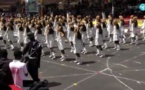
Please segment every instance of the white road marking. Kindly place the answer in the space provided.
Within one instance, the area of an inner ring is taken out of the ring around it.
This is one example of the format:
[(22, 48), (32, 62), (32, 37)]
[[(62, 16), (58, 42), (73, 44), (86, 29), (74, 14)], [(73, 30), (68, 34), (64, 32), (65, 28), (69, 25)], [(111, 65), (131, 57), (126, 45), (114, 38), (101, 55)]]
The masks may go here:
[(115, 71), (113, 72), (136, 72), (145, 71), (145, 69), (135, 69), (133, 70), (127, 70)]
[(47, 78), (45, 79), (52, 78), (59, 78), (72, 77), (80, 76), (91, 75), (95, 73), (85, 73), (83, 74), (77, 74), (65, 75), (53, 76), (41, 77), (43, 78)]
[(137, 64), (143, 64), (141, 62), (135, 61), (133, 62)]
[(130, 68), (128, 66), (121, 64), (117, 64), (115, 65), (121, 66), (125, 68)]
[[(87, 77), (75, 83), (77, 83), (78, 84), (87, 80), (95, 76), (96, 75), (98, 75), (96, 74), (98, 73), (94, 74)], [(69, 86), (62, 90), (67, 90), (73, 87), (75, 85), (73, 84)]]
[(81, 68), (77, 67), (64, 64), (60, 64), (60, 63), (53, 62), (46, 60), (41, 60), (44, 62), (50, 63), (61, 66), (67, 67), (75, 69), (81, 70), (89, 72), (95, 73), (97, 72), (92, 70)]
[[(130, 81), (134, 81), (133, 82), (145, 84), (145, 82), (144, 81), (134, 80), (136, 79), (131, 79), (126, 77), (116, 76), (118, 78)], [(100, 74), (106, 75), (111, 77), (115, 77), (111, 74), (108, 74), (103, 72)]]
[(110, 58), (109, 59), (108, 57), (106, 65), (108, 69), (109, 67), (109, 70), (113, 77), (119, 82), (130, 90), (134, 90), (126, 84), (113, 74), (113, 72), (109, 66), (109, 62)]

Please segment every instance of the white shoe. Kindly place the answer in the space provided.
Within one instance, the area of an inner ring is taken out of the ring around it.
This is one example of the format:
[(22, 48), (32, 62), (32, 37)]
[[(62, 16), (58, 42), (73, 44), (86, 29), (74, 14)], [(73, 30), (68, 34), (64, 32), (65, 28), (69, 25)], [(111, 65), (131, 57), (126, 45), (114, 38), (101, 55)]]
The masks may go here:
[(82, 65), (82, 62), (78, 62), (77, 65)]
[(106, 55), (101, 54), (100, 56), (101, 58), (105, 56)]
[(118, 51), (121, 49), (119, 48), (115, 49)]
[(65, 59), (61, 59), (62, 62), (66, 60)]
[(83, 54), (87, 54), (87, 50), (86, 52), (85, 50)]
[(50, 57), (48, 58), (52, 58), (52, 54), (48, 56)]
[(65, 61), (65, 59), (66, 61), (65, 56), (63, 56), (59, 59), (61, 59), (61, 61)]
[(56, 57), (57, 56), (52, 56), (52, 60), (54, 60)]
[(93, 47), (93, 43), (91, 43), (90, 42), (89, 47)]
[(74, 63), (78, 63), (78, 60), (75, 60)]
[(11, 50), (14, 50), (14, 46), (12, 44), (10, 47)]
[(24, 47), (21, 47), (21, 51), (25, 50), (24, 49)]
[(75, 51), (71, 48), (70, 52), (71, 52)]
[(101, 54), (97, 53), (96, 56), (99, 56)]

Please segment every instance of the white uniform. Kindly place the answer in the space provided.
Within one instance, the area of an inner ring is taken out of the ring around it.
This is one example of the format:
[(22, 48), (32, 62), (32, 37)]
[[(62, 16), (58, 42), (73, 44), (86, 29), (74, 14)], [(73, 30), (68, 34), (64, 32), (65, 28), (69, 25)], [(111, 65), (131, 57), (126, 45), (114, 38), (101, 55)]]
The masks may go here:
[(133, 38), (136, 36), (136, 28), (135, 28), (133, 23), (132, 22), (130, 29), (130, 37)]
[(93, 27), (91, 28), (88, 27), (88, 23), (87, 26), (87, 38), (89, 38), (89, 39), (93, 37), (94, 35), (94, 28)]
[(121, 32), (121, 33), (122, 38), (125, 34), (124, 33), (124, 25), (121, 24), (123, 23), (119, 23), (120, 28)]
[(73, 42), (74, 33), (75, 32), (71, 30), (71, 27), (68, 27), (69, 31), (68, 29), (68, 36), (69, 42)]
[[(47, 47), (51, 48), (54, 47), (54, 43), (55, 39), (54, 33), (50, 34), (51, 33), (47, 33), (48, 34), (45, 34), (47, 44)], [(46, 33), (46, 30), (48, 29), (45, 29), (45, 33)]]
[(77, 53), (81, 53), (81, 51), (83, 48), (82, 40), (77, 38), (76, 37), (74, 33), (73, 39), (74, 49), (74, 53), (76, 54)]
[(41, 29), (39, 27), (39, 31), (38, 29), (36, 30), (35, 31), (34, 36), (35, 34), (35, 39), (41, 43), (42, 43), (42, 39), (43, 37)]
[(18, 33), (18, 39), (17, 43), (23, 43), (24, 41), (24, 30), (21, 31), (20, 28), (17, 27)]
[(59, 32), (57, 35), (58, 48), (60, 50), (64, 50), (65, 48), (65, 37), (62, 37)]
[(99, 30), (100, 29), (96, 28), (95, 40), (95, 44), (96, 46), (100, 46), (101, 45), (102, 47), (103, 43), (103, 33), (101, 34), (100, 35)]
[(120, 35), (119, 30), (117, 28), (115, 24), (113, 27), (113, 41), (119, 41), (120, 37), (119, 39)]
[(108, 35), (112, 34), (112, 29), (113, 31), (112, 25), (110, 20), (108, 20), (107, 25), (107, 27)]
[(131, 29), (132, 19), (130, 19), (129, 22), (129, 29)]
[[(107, 27), (105, 23), (101, 23), (101, 26), (103, 30), (103, 40), (106, 40), (106, 37), (108, 32), (107, 31)], [(105, 24), (105, 25), (104, 26), (104, 24)]]
[(81, 31), (82, 39), (83, 43), (86, 43), (87, 36), (86, 31)]

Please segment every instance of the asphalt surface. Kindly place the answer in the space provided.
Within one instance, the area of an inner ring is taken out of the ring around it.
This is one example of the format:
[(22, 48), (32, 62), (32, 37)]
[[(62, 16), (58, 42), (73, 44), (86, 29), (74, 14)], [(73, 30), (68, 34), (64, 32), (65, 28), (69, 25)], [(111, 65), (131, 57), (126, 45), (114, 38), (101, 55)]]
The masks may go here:
[[(105, 50), (104, 51), (106, 55), (106, 57), (102, 58), (96, 56), (95, 53), (96, 50), (95, 47), (91, 47), (91, 48), (87, 46), (88, 54), (85, 55), (81, 54), (82, 57), (81, 60), (85, 64), (81, 65), (77, 65), (73, 62), (75, 57), (74, 54), (70, 53), (69, 46), (68, 42), (67, 45), (66, 53), (67, 57), (67, 61), (61, 62), (59, 58), (60, 58), (60, 52), (56, 47), (55, 49), (57, 57), (57, 59), (53, 60), (51, 60), (48, 56), (48, 55), (42, 57), (41, 62), (41, 67), (39, 71), (39, 76), (42, 80), (47, 79), (49, 82), (49, 86), (50, 90), (145, 90), (145, 41), (139, 41), (139, 45), (135, 46), (136, 45), (131, 45), (128, 43), (124, 45), (121, 45), (121, 50), (119, 51), (113, 50), (113, 44), (108, 43), (109, 47), (109, 48)], [(9, 58), (13, 58), (13, 51), (9, 50), (8, 49), (9, 54)], [(49, 51), (46, 47), (45, 47), (44, 49), (47, 55)], [(16, 43), (15, 44), (17, 47)]]

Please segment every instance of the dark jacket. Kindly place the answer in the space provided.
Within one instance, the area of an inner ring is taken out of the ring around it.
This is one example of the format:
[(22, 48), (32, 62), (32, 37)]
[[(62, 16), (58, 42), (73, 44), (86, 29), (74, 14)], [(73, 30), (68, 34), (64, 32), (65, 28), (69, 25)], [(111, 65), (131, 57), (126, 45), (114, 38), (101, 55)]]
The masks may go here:
[(23, 51), (23, 55), (25, 55), (27, 52), (29, 56), (27, 57), (33, 57), (37, 59), (33, 59), (29, 58), (28, 63), (32, 65), (37, 66), (39, 69), (40, 65), (41, 53), (42, 48), (40, 44), (36, 39), (35, 41), (31, 41), (28, 43), (27, 44)]
[(4, 83), (8, 85), (10, 85), (14, 84), (12, 75), (11, 71), (9, 67), (9, 63), (7, 63), (3, 65), (2, 69), (3, 71), (6, 75), (4, 77), (4, 81), (5, 79)]
[(3, 65), (11, 62), (13, 60), (2, 58), (0, 60), (0, 69), (2, 69)]

